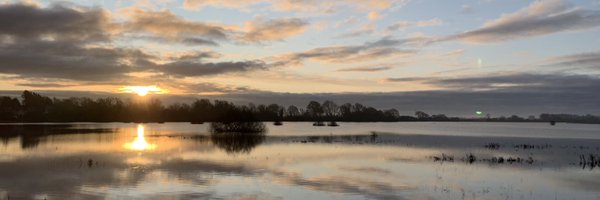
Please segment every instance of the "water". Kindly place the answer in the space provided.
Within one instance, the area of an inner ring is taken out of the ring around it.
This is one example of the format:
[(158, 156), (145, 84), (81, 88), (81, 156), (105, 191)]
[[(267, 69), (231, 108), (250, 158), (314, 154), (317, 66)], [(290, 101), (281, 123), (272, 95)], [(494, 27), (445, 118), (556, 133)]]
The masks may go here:
[(564, 199), (600, 199), (600, 169), (590, 161), (590, 156), (600, 156), (600, 125), (528, 123), (467, 123), (445, 122), (385, 123), (340, 123), (340, 127), (314, 127), (305, 122), (291, 123), (287, 122), (282, 126), (268, 125), (268, 131), (264, 136), (248, 137), (213, 137), (208, 131), (208, 124), (169, 123), (161, 124), (92, 123), (20, 125), (0, 124), (0, 199), (279, 199)]

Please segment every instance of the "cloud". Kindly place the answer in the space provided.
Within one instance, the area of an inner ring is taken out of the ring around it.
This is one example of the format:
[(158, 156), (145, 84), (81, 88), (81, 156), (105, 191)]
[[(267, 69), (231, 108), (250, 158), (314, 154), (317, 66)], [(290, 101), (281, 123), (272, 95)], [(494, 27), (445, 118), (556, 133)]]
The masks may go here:
[[(207, 62), (206, 59), (218, 58), (221, 54), (204, 51), (173, 57), (163, 57), (151, 54), (136, 48), (124, 48), (113, 45), (112, 37), (124, 34), (141, 34), (141, 37), (158, 38), (171, 41), (193, 43), (214, 44), (211, 39), (220, 40), (227, 39), (229, 31), (216, 25), (188, 21), (174, 15), (170, 11), (150, 12), (136, 10), (130, 11), (130, 17), (119, 25), (111, 22), (109, 15), (102, 10), (76, 7), (72, 5), (54, 4), (47, 7), (38, 7), (33, 5), (11, 4), (0, 5), (0, 42), (0, 73), (14, 75), (22, 79), (42, 78), (49, 82), (49, 79), (72, 80), (87, 82), (100, 82), (107, 83), (132, 78), (127, 74), (135, 72), (157, 72), (178, 77), (203, 76), (235, 72), (242, 72), (265, 68), (265, 63), (259, 60), (239, 61)], [(29, 86), (43, 87), (48, 85), (34, 84)]]
[(380, 19), (382, 17), (378, 12), (374, 11), (371, 12), (370, 11), (367, 17), (368, 19), (372, 21)]
[(343, 28), (344, 26), (348, 26), (359, 23), (359, 19), (357, 17), (353, 16), (350, 16), (342, 20), (337, 21), (335, 24), (334, 28)]
[(437, 18), (435, 18), (428, 20), (424, 20), (415, 22), (415, 25), (419, 27), (437, 26), (439, 26), (443, 24), (443, 21), (441, 19)]
[(571, 67), (580, 67), (596, 69), (600, 69), (600, 50), (595, 52), (590, 52), (561, 56), (549, 59), (548, 62), (550, 66)]
[(144, 69), (138, 66), (145, 66), (151, 63), (147, 60), (153, 57), (137, 50), (103, 47), (83, 47), (71, 42), (46, 41), (32, 40), (9, 44), (0, 44), (0, 73), (18, 75), (24, 78), (30, 77), (68, 79), (76, 80), (91, 81), (113, 80), (123, 78), (125, 73), (142, 70)]
[(308, 25), (308, 23), (303, 20), (297, 18), (279, 19), (272, 19), (268, 20), (260, 18), (253, 21), (246, 22), (245, 26), (246, 32), (242, 35), (240, 39), (246, 42), (252, 42), (273, 41), (282, 40), (289, 37), (297, 35), (305, 31)]
[(464, 55), (465, 51), (464, 49), (459, 49), (455, 50), (449, 51), (439, 55), (439, 56), (444, 57), (451, 57), (460, 56)]
[(594, 88), (600, 85), (600, 78), (584, 75), (545, 74), (515, 73), (511, 73), (509, 74), (503, 74), (479, 77), (446, 78), (428, 81), (429, 83), (447, 88), (463, 89), (470, 90), (484, 90), (505, 89), (503, 88), (514, 90), (566, 90), (573, 89)]
[(212, 24), (187, 20), (180, 17), (167, 10), (161, 11), (146, 11), (138, 9), (127, 10), (128, 20), (124, 23), (123, 28), (126, 33), (146, 35), (150, 34), (151, 36), (158, 37), (171, 41), (180, 42), (185, 44), (216, 45), (215, 40), (227, 40), (232, 30), (227, 30), (224, 26), (217, 24)]
[(58, 88), (76, 86), (74, 85), (68, 84), (50, 83), (19, 83), (15, 85), (21, 86), (39, 88)]
[(386, 82), (418, 82), (425, 81), (430, 79), (434, 79), (436, 78), (428, 77), (406, 77), (402, 78), (387, 78), (383, 80)]
[(188, 84), (184, 85), (182, 89), (183, 89), (185, 93), (194, 94), (213, 94), (211, 95), (219, 94), (231, 93), (254, 92), (258, 92), (258, 90), (254, 90), (247, 87), (239, 87), (227, 85), (223, 85), (214, 83), (205, 82), (203, 83), (198, 83)]
[(439, 26), (443, 24), (442, 20), (438, 18), (433, 18), (433, 19), (417, 21), (399, 21), (391, 25), (386, 28), (387, 31), (393, 31), (405, 29), (414, 26), (418, 27), (422, 27)]
[(130, 35), (126, 37), (128, 37), (132, 39), (137, 39), (149, 41), (159, 43), (170, 44), (177, 43), (188, 46), (220, 46), (217, 40), (207, 39), (196, 37), (166, 37), (160, 36), (142, 35), (138, 35), (134, 36)]
[(254, 20), (246, 22), (243, 28), (235, 26), (229, 26), (221, 24), (200, 22), (187, 20), (178, 16), (167, 10), (159, 11), (148, 11), (137, 9), (129, 9), (125, 12), (128, 17), (127, 21), (122, 24), (123, 32), (139, 38), (163, 42), (175, 42), (190, 45), (201, 45), (218, 46), (218, 41), (262, 42), (267, 41), (276, 41), (300, 34), (305, 31), (308, 26), (308, 22), (298, 18), (272, 19), (268, 19), (258, 18)]
[(262, 0), (248, 0), (244, 1), (230, 0), (184, 0), (183, 2), (183, 6), (185, 9), (192, 10), (196, 10), (205, 7), (210, 6), (217, 7), (238, 8), (242, 8), (250, 6), (258, 3), (264, 1)]
[(304, 52), (281, 55), (274, 58), (275, 62), (275, 65), (300, 65), (304, 60), (309, 59), (322, 62), (334, 63), (357, 62), (370, 61), (386, 57), (395, 56), (405, 56), (415, 54), (414, 50), (399, 49), (399, 46), (403, 45), (410, 47), (427, 42), (427, 38), (414, 38), (398, 40), (399, 39), (385, 38), (372, 42), (367, 42), (361, 45), (355, 45), (335, 46), (315, 48)]
[(388, 78), (384, 81), (393, 82), (420, 82), (448, 90), (480, 91), (493, 90), (530, 91), (564, 91), (574, 89), (592, 89), (600, 86), (600, 78), (593, 76), (569, 74), (546, 74), (524, 73), (494, 73), (488, 75), (465, 77), (416, 77), (394, 78)]
[(48, 40), (59, 40), (64, 41), (66, 40), (84, 42), (95, 41), (103, 41), (108, 40), (110, 36), (106, 30), (110, 29), (112, 25), (108, 13), (100, 9), (79, 8), (67, 7), (65, 5), (55, 4), (47, 8), (41, 8), (34, 5), (16, 4), (0, 4), (0, 31), (0, 35), (9, 36), (18, 40), (37, 40), (42, 38)]
[(384, 71), (392, 69), (394, 67), (388, 66), (381, 66), (377, 67), (355, 67), (339, 69), (336, 71), (345, 72), (371, 72)]
[(546, 35), (559, 32), (583, 30), (600, 26), (600, 11), (571, 6), (559, 0), (550, 0), (546, 1), (536, 1), (525, 8), (513, 13), (505, 14), (498, 18), (487, 22), (480, 28), (444, 38), (447, 40), (460, 40), (475, 43), (486, 43), (510, 40)]
[(216, 52), (212, 51), (194, 51), (190, 52), (176, 53), (176, 55), (168, 55), (167, 57), (172, 60), (183, 61), (196, 61), (201, 60), (218, 58), (222, 56), (222, 55)]
[(204, 60), (221, 56), (213, 52), (201, 52), (169, 58), (167, 62), (160, 64), (153, 61), (162, 59), (137, 49), (132, 49), (101, 47), (84, 47), (65, 42), (30, 41), (11, 44), (0, 44), (0, 73), (18, 75), (22, 78), (52, 78), (85, 81), (107, 81), (123, 79), (131, 72), (158, 71), (168, 75), (192, 77), (190, 76), (204, 76), (235, 72), (242, 72), (260, 69), (266, 69), (266, 64), (260, 60), (242, 61), (208, 62)]
[(193, 45), (200, 45), (215, 46), (219, 46), (217, 45), (219, 44), (214, 41), (206, 39), (198, 38), (183, 38), (180, 42), (184, 44)]
[(280, 12), (299, 12), (322, 13), (330, 13), (342, 8), (343, 7), (349, 7), (355, 10), (372, 10), (397, 9), (405, 5), (410, 1), (406, 0), (381, 0), (377, 1), (359, 0), (332, 0), (328, 1), (308, 0), (248, 0), (244, 1), (230, 0), (184, 0), (183, 7), (190, 10), (197, 10), (206, 7), (220, 7), (240, 9), (248, 8), (255, 5), (263, 3), (269, 5), (269, 10)]
[(465, 4), (461, 6), (461, 13), (464, 14), (470, 14), (474, 13), (474, 10), (472, 6), (467, 4)]
[(221, 74), (235, 72), (243, 72), (262, 69), (266, 69), (266, 65), (263, 61), (257, 60), (251, 61), (225, 62), (206, 62), (184, 61), (177, 61), (169, 63), (163, 64), (159, 66), (154, 67), (154, 70), (162, 72), (169, 75), (184, 77), (204, 76)]
[(391, 25), (386, 28), (389, 31), (393, 31), (405, 29), (413, 25), (412, 24), (412, 23), (408, 21), (400, 21)]
[(369, 35), (375, 32), (375, 24), (371, 23), (367, 23), (369, 24), (365, 24), (359, 28), (351, 31), (347, 33), (342, 34), (337, 38), (342, 38), (357, 37), (367, 35)]
[(121, 49), (97, 44), (110, 42), (110, 29), (111, 25), (108, 15), (103, 11), (99, 9), (77, 8), (59, 4), (55, 4), (45, 8), (41, 8), (33, 5), (11, 4), (0, 5), (0, 33), (4, 38), (0, 43), (0, 73), (17, 75), (23, 78), (51, 78), (81, 80), (108, 80), (122, 78), (124, 74), (133, 71), (135, 65), (143, 65), (151, 56), (137, 50)]

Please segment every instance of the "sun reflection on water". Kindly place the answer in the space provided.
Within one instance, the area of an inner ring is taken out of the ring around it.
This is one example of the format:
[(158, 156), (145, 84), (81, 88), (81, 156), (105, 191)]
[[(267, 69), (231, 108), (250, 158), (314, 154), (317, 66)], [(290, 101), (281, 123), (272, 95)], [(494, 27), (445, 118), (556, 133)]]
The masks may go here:
[(124, 147), (131, 150), (141, 151), (148, 150), (152, 150), (156, 148), (156, 146), (155, 144), (151, 144), (146, 141), (144, 135), (144, 126), (140, 124), (137, 127), (137, 135), (134, 141), (129, 143), (124, 144)]

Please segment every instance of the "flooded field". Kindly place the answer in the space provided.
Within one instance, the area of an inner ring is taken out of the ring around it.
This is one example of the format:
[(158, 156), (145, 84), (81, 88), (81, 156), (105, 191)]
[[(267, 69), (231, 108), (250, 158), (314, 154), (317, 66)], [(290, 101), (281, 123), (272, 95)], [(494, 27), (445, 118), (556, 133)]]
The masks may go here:
[(162, 124), (104, 123), (0, 125), (0, 199), (419, 199), (600, 199), (600, 125), (528, 123), (468, 123), (444, 122), (384, 123), (339, 123), (340, 127), (314, 127), (308, 122), (284, 122), (283, 126), (274, 126), (268, 122), (266, 134), (217, 136), (209, 132), (209, 124), (168, 123)]

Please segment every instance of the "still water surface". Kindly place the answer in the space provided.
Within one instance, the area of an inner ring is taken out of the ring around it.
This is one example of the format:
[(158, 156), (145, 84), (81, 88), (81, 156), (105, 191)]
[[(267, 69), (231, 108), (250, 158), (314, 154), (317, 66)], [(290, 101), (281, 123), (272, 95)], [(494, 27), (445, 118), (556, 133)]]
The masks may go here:
[(160, 124), (103, 123), (0, 125), (0, 199), (417, 199), (600, 199), (600, 170), (597, 165), (600, 154), (600, 125), (528, 123), (460, 123), (454, 122), (376, 123), (340, 123), (340, 127), (314, 127), (309, 123), (298, 122), (275, 126), (268, 124), (268, 133), (260, 136), (214, 137), (208, 131), (208, 124), (168, 123)]

